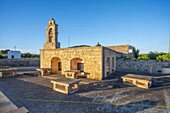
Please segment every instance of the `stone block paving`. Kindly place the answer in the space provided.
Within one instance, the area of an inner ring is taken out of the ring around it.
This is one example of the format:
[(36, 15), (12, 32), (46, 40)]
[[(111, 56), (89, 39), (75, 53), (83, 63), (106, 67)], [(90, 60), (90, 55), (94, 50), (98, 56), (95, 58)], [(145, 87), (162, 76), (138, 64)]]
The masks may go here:
[[(11, 78), (4, 78), (0, 79), (0, 91), (12, 101), (18, 108), (23, 106), (28, 109), (30, 113), (115, 113), (113, 112), (121, 113), (125, 112), (134, 113), (138, 112), (139, 113), (149, 112), (158, 113), (162, 112), (164, 113), (168, 113), (170, 109), (169, 103), (170, 87), (170, 80), (166, 78), (166, 83), (165, 87), (163, 84), (164, 79), (161, 78), (160, 81), (158, 79), (158, 84), (154, 86), (148, 90), (139, 88), (134, 86), (129, 86), (116, 79), (111, 80), (97, 81), (93, 80), (88, 84), (81, 84), (78, 92), (70, 95), (66, 95), (52, 90), (52, 85), (50, 82), (51, 79), (40, 77), (29, 76), (23, 75), (24, 76), (19, 76)], [(89, 82), (85, 78), (83, 82)], [(111, 85), (113, 87), (107, 87)]]

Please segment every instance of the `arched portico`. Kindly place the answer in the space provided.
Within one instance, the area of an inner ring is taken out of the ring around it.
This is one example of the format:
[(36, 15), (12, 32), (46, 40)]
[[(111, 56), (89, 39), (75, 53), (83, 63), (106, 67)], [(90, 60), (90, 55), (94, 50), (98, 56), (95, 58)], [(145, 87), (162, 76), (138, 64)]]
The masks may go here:
[(84, 72), (84, 63), (83, 59), (79, 58), (74, 58), (70, 60), (70, 70), (81, 70), (79, 71)]
[(106, 61), (106, 75), (110, 74), (110, 66), (111, 68), (110, 63), (110, 58), (108, 57)]
[(51, 67), (52, 73), (59, 73), (60, 74), (62, 70), (62, 63), (60, 58), (58, 57), (53, 57), (51, 60)]

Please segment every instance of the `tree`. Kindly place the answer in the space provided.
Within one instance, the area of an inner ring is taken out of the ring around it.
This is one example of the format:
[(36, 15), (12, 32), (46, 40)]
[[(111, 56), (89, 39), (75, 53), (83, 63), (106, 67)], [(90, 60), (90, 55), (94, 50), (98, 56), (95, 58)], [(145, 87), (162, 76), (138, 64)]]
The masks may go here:
[(153, 60), (157, 60), (157, 59), (159, 55), (159, 58), (167, 53), (159, 52), (155, 51), (155, 52), (150, 51), (148, 55), (149, 58)]
[(138, 58), (140, 50), (135, 48), (134, 46), (133, 49), (133, 53), (135, 58)]
[(150, 51), (148, 55), (149, 58), (153, 60), (156, 60), (156, 56), (157, 57), (159, 53), (158, 52), (154, 52)]
[(32, 56), (29, 52), (28, 53), (24, 53), (20, 56), (23, 58), (31, 58)]
[(102, 45), (98, 42), (96, 46), (100, 46)]
[(3, 54), (7, 54), (9, 50), (10, 51), (11, 50), (7, 49), (5, 50), (1, 50), (2, 55)]
[(4, 58), (1, 54), (0, 56), (0, 59)]

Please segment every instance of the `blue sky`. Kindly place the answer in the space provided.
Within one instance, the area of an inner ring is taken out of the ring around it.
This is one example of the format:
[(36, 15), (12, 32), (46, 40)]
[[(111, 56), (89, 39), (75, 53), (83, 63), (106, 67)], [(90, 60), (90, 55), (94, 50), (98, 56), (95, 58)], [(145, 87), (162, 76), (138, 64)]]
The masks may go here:
[(13, 49), (15, 45), (17, 49), (23, 52), (39, 53), (39, 49), (42, 49), (45, 42), (46, 37), (45, 33), (46, 27), (50, 18), (54, 18), (56, 22), (59, 26), (59, 39), (62, 48), (68, 47), (68, 37), (70, 34), (71, 46), (84, 44), (93, 46), (97, 44), (97, 42), (101, 43), (104, 46), (117, 45), (130, 44), (141, 50), (141, 53), (146, 53), (150, 51), (157, 51), (168, 52), (169, 45), (170, 29), (170, 0), (0, 0), (0, 49), (12, 48)]

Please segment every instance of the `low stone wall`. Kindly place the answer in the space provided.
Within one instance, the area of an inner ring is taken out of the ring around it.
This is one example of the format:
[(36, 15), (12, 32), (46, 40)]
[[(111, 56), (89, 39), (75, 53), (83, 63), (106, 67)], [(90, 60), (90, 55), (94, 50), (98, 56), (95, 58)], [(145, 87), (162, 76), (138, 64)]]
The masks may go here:
[(162, 73), (162, 67), (166, 67), (169, 66), (170, 62), (170, 61), (166, 61), (150, 60), (129, 60), (117, 59), (117, 66), (116, 64), (117, 70), (133, 71), (146, 72), (151, 73), (155, 73), (159, 74), (157, 73)]
[(21, 59), (0, 59), (0, 64), (1, 68), (3, 66), (35, 66), (39, 67), (40, 65), (40, 59), (38, 58), (25, 58)]

